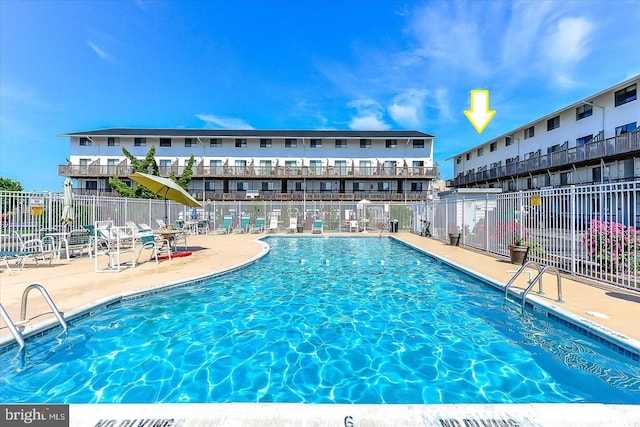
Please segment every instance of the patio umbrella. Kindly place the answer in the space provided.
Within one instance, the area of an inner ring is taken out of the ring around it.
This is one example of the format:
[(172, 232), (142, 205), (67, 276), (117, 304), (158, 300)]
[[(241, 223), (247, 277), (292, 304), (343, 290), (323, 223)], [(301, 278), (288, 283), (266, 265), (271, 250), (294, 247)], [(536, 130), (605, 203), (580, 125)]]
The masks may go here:
[(139, 172), (137, 172), (129, 176), (133, 180), (147, 188), (154, 193), (165, 198), (165, 224), (168, 220), (166, 199), (178, 202), (189, 207), (202, 207), (202, 205), (180, 186), (172, 180), (158, 176), (148, 174)]
[(63, 208), (61, 218), (61, 224), (65, 226), (72, 224), (74, 220), (73, 199), (73, 194), (72, 190), (73, 188), (73, 184), (71, 178), (67, 177), (64, 182)]

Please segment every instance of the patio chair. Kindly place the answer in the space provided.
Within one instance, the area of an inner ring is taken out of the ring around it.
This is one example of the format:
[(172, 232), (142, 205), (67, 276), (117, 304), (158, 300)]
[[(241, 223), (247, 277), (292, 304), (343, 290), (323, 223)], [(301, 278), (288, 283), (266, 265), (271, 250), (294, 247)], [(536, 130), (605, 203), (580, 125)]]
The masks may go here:
[(145, 249), (149, 249), (152, 251), (151, 255), (149, 259), (150, 260), (155, 258), (156, 264), (159, 264), (158, 256), (163, 254), (163, 253), (167, 255), (168, 259), (171, 260), (172, 251), (170, 242), (166, 239), (162, 238), (162, 236), (158, 237), (154, 235), (151, 231), (140, 234), (139, 239), (141, 246), (135, 261), (137, 263), (143, 250)]
[(92, 253), (94, 244), (94, 237), (90, 235), (88, 230), (84, 229), (77, 229), (71, 231), (68, 236), (67, 241), (67, 248), (72, 253), (79, 250), (81, 254), (84, 249), (87, 249), (90, 258), (92, 257)]
[(286, 230), (289, 233), (296, 233), (297, 231), (297, 223), (298, 219), (296, 215), (295, 217), (290, 217), (290, 221), (289, 225)]
[(14, 251), (0, 251), (0, 257), (5, 263), (8, 270), (12, 270), (9, 264), (9, 259), (14, 259), (20, 270), (23, 268), (27, 259), (33, 259), (38, 266), (40, 261), (45, 261), (48, 259), (48, 264), (50, 265), (55, 254), (55, 249), (45, 249), (48, 247), (53, 247), (53, 240), (50, 235), (42, 239), (36, 238), (24, 241), (20, 234), (15, 231), (13, 233), (15, 239), (19, 245), (19, 249)]
[(250, 217), (246, 216), (242, 216), (239, 224), (233, 229), (233, 233), (246, 233), (248, 229), (249, 225)]
[(256, 221), (254, 225), (250, 227), (249, 232), (252, 233), (260, 233), (264, 232), (264, 226), (265, 218), (260, 217), (256, 219)]
[(199, 220), (197, 223), (197, 234), (208, 234), (210, 230), (209, 227), (209, 221), (207, 220)]
[(232, 226), (232, 216), (225, 216), (223, 220), (223, 222), (215, 231), (216, 234), (229, 234), (230, 231)]
[(323, 221), (321, 220), (315, 220), (312, 227), (312, 234), (319, 234), (323, 233)]
[(155, 220), (160, 230), (166, 230), (167, 228), (167, 226), (164, 220), (160, 219), (157, 219)]
[(270, 216), (270, 220), (269, 225), (267, 229), (267, 233), (277, 233), (279, 230), (279, 216), (277, 212), (272, 212)]

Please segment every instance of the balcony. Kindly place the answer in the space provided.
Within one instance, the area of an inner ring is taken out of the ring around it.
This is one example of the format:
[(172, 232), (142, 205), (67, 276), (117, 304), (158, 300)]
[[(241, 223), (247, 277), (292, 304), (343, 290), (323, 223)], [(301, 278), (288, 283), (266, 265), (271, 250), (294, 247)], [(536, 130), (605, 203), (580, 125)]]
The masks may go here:
[(640, 151), (640, 132), (636, 131), (599, 141), (591, 142), (584, 145), (570, 148), (539, 156), (478, 172), (465, 174), (460, 174), (453, 179), (446, 182), (448, 187), (458, 187), (486, 181), (544, 171), (551, 169), (561, 169), (566, 166), (577, 164), (609, 159)]
[[(192, 179), (204, 179), (208, 178), (215, 179), (229, 178), (246, 179), (259, 179), (263, 180), (272, 178), (279, 179), (314, 178), (386, 179), (434, 179), (439, 175), (436, 167), (344, 167), (325, 166), (319, 167), (304, 166), (300, 167), (290, 167), (282, 166), (272, 167), (256, 166), (252, 167), (238, 166), (221, 166), (211, 167), (198, 165), (193, 170)], [(58, 175), (76, 178), (108, 178), (114, 176), (125, 177), (133, 173), (132, 167), (127, 165), (58, 165)], [(160, 168), (160, 175), (167, 177), (172, 172), (177, 176), (181, 175), (186, 167), (182, 166), (172, 166), (165, 168)]]

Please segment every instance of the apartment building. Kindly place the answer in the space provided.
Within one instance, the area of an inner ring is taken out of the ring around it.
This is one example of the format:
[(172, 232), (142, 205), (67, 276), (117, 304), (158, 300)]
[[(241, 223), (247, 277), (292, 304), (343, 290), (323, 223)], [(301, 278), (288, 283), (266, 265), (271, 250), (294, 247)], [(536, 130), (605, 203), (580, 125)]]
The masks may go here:
[(640, 102), (637, 98), (639, 75), (597, 93), (467, 150), (452, 157), (454, 164), (454, 178), (447, 182), (449, 187), (460, 188), (488, 187), (501, 189), (505, 192), (577, 184), (611, 182), (637, 179), (640, 175), (640, 139), (637, 125), (640, 120)]
[(198, 200), (243, 200), (249, 198), (269, 200), (389, 200), (424, 200), (430, 191), (431, 183), (438, 175), (433, 162), (434, 136), (420, 131), (255, 130), (135, 129), (104, 129), (62, 134), (70, 139), (70, 156), (67, 164), (59, 166), (58, 174), (75, 180), (75, 192), (106, 195), (112, 192), (108, 182), (110, 177), (117, 176), (126, 181), (133, 170), (122, 149), (126, 149), (139, 159), (144, 158), (151, 147), (155, 146), (155, 157), (161, 176), (181, 175), (190, 157), (195, 159), (189, 190)]

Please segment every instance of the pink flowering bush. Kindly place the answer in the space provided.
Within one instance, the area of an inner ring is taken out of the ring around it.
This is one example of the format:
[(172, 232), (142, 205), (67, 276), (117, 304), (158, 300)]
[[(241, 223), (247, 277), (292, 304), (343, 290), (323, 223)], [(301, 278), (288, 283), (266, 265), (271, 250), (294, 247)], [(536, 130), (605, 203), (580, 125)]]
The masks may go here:
[(590, 224), (587, 234), (583, 239), (586, 246), (587, 254), (587, 258), (597, 263), (601, 266), (610, 271), (627, 271), (640, 268), (640, 260), (635, 252), (640, 243), (640, 234), (632, 227), (628, 227), (623, 224), (612, 222), (605, 222), (597, 220), (593, 220)]

